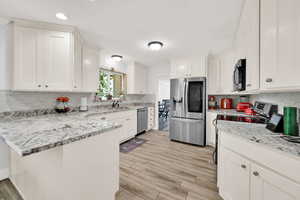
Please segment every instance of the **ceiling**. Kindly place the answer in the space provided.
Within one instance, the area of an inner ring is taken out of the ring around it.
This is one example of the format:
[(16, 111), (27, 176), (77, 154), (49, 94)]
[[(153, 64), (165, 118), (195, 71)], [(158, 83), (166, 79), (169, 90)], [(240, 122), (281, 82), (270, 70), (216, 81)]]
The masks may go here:
[[(93, 0), (0, 0), (0, 16), (22, 18), (77, 26), (85, 39), (90, 43), (103, 49), (132, 58), (144, 64), (151, 66), (172, 59), (203, 55), (209, 52), (219, 52), (231, 46), (237, 28), (243, 0)], [(159, 40), (165, 43), (165, 48), (157, 52), (149, 51), (146, 46), (147, 42), (152, 40)], [(66, 22), (56, 19), (55, 14), (58, 12), (64, 12), (69, 18)]]

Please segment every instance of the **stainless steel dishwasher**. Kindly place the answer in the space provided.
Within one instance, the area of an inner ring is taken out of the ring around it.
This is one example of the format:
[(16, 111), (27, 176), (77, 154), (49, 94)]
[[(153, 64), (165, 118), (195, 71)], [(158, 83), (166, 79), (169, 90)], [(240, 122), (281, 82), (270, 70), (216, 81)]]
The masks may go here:
[(146, 107), (142, 108), (137, 109), (137, 134), (142, 133), (142, 132), (147, 130), (148, 122), (148, 108)]

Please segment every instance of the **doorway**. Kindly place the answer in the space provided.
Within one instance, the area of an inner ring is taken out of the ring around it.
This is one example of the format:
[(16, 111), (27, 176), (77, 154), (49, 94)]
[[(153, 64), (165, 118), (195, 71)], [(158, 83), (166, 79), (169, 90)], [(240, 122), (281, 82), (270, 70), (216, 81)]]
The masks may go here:
[(158, 129), (162, 131), (168, 131), (169, 129), (169, 119), (170, 101), (170, 81), (169, 79), (165, 79), (163, 80), (159, 80), (158, 91), (158, 119), (159, 125)]

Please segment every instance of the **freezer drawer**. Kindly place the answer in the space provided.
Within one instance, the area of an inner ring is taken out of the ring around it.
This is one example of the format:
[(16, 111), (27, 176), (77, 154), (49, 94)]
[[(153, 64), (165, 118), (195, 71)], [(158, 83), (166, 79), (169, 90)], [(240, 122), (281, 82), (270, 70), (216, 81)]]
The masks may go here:
[(205, 120), (199, 120), (180, 118), (171, 118), (169, 124), (170, 122), (169, 131), (169, 136), (171, 140), (174, 140), (196, 145), (205, 146), (206, 144), (205, 139), (206, 141), (205, 134)]

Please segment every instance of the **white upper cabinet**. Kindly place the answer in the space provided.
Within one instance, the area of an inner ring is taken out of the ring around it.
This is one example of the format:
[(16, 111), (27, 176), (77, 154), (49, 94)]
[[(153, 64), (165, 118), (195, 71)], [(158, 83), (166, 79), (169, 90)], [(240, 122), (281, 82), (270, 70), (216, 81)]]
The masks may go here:
[(14, 26), (15, 35), (14, 38), (14, 58), (15, 66), (14, 64), (13, 90), (32, 91), (70, 91), (71, 89), (72, 70), (73, 62), (71, 37), (72, 39), (72, 33), (66, 32), (48, 31), (42, 29), (18, 26)]
[(233, 72), (235, 61), (235, 51), (233, 50), (229, 50), (224, 53), (217, 56), (212, 56), (209, 58), (207, 70), (208, 92), (208, 94), (231, 94), (233, 91)]
[(186, 59), (172, 60), (171, 63), (171, 78), (179, 78), (198, 77), (206, 77), (206, 73), (207, 61), (206, 57), (200, 57), (196, 59)]
[(132, 63), (129, 63), (127, 71), (127, 93), (130, 94), (146, 94), (147, 92), (147, 71), (148, 71), (146, 66), (139, 64), (135, 62), (130, 62)]
[(241, 15), (239, 27), (237, 32), (235, 44), (236, 52), (236, 56), (235, 63), (240, 59), (247, 59), (246, 64), (246, 91), (258, 90), (260, 85), (259, 82), (259, 52), (259, 34), (260, 14), (259, 12), (260, 0), (246, 0)]
[(43, 69), (44, 73), (43, 74), (44, 87), (47, 89), (57, 91), (66, 91), (71, 90), (71, 80), (72, 76), (71, 74), (72, 60), (73, 58), (71, 52), (71, 33), (64, 32), (46, 31), (41, 31), (42, 42), (41, 42), (43, 46), (42, 51), (43, 52), (40, 56), (38, 60), (40, 61), (38, 67)]
[(299, 77), (300, 71), (300, 65), (298, 59), (298, 55), (300, 51), (300, 15), (299, 11), (300, 7), (300, 0), (263, 0), (261, 3), (261, 79), (262, 89), (266, 90), (283, 90), (300, 89), (300, 81)]
[(82, 83), (82, 91), (87, 92), (97, 92), (99, 87), (99, 53), (97, 50), (85, 47), (83, 49), (83, 59), (82, 78), (83, 76)]
[(41, 89), (42, 85), (42, 80), (39, 79), (40, 76), (38, 74), (41, 70), (38, 71), (38, 59), (40, 51), (38, 50), (39, 31), (35, 29), (20, 27), (15, 27), (14, 56), (14, 77), (13, 81), (14, 89), (25, 90), (37, 90)]
[(212, 95), (213, 94), (217, 94), (221, 93), (221, 70), (221, 61), (217, 57), (209, 56), (208, 62), (207, 73), (207, 93)]
[(99, 52), (90, 48), (83, 48), (84, 43), (78, 31), (73, 27), (31, 22), (22, 20), (14, 22), (10, 25), (14, 33), (14, 47), (13, 56), (14, 60), (13, 75), (13, 85), (12, 90), (21, 91), (63, 91), (86, 92), (95, 92), (98, 90), (99, 66)]
[(74, 72), (73, 81), (73, 88), (72, 86), (73, 91), (82, 91), (83, 87), (83, 69), (82, 71), (83, 67), (83, 45), (84, 45), (79, 33), (77, 32), (75, 32), (74, 37), (74, 65), (73, 74)]

